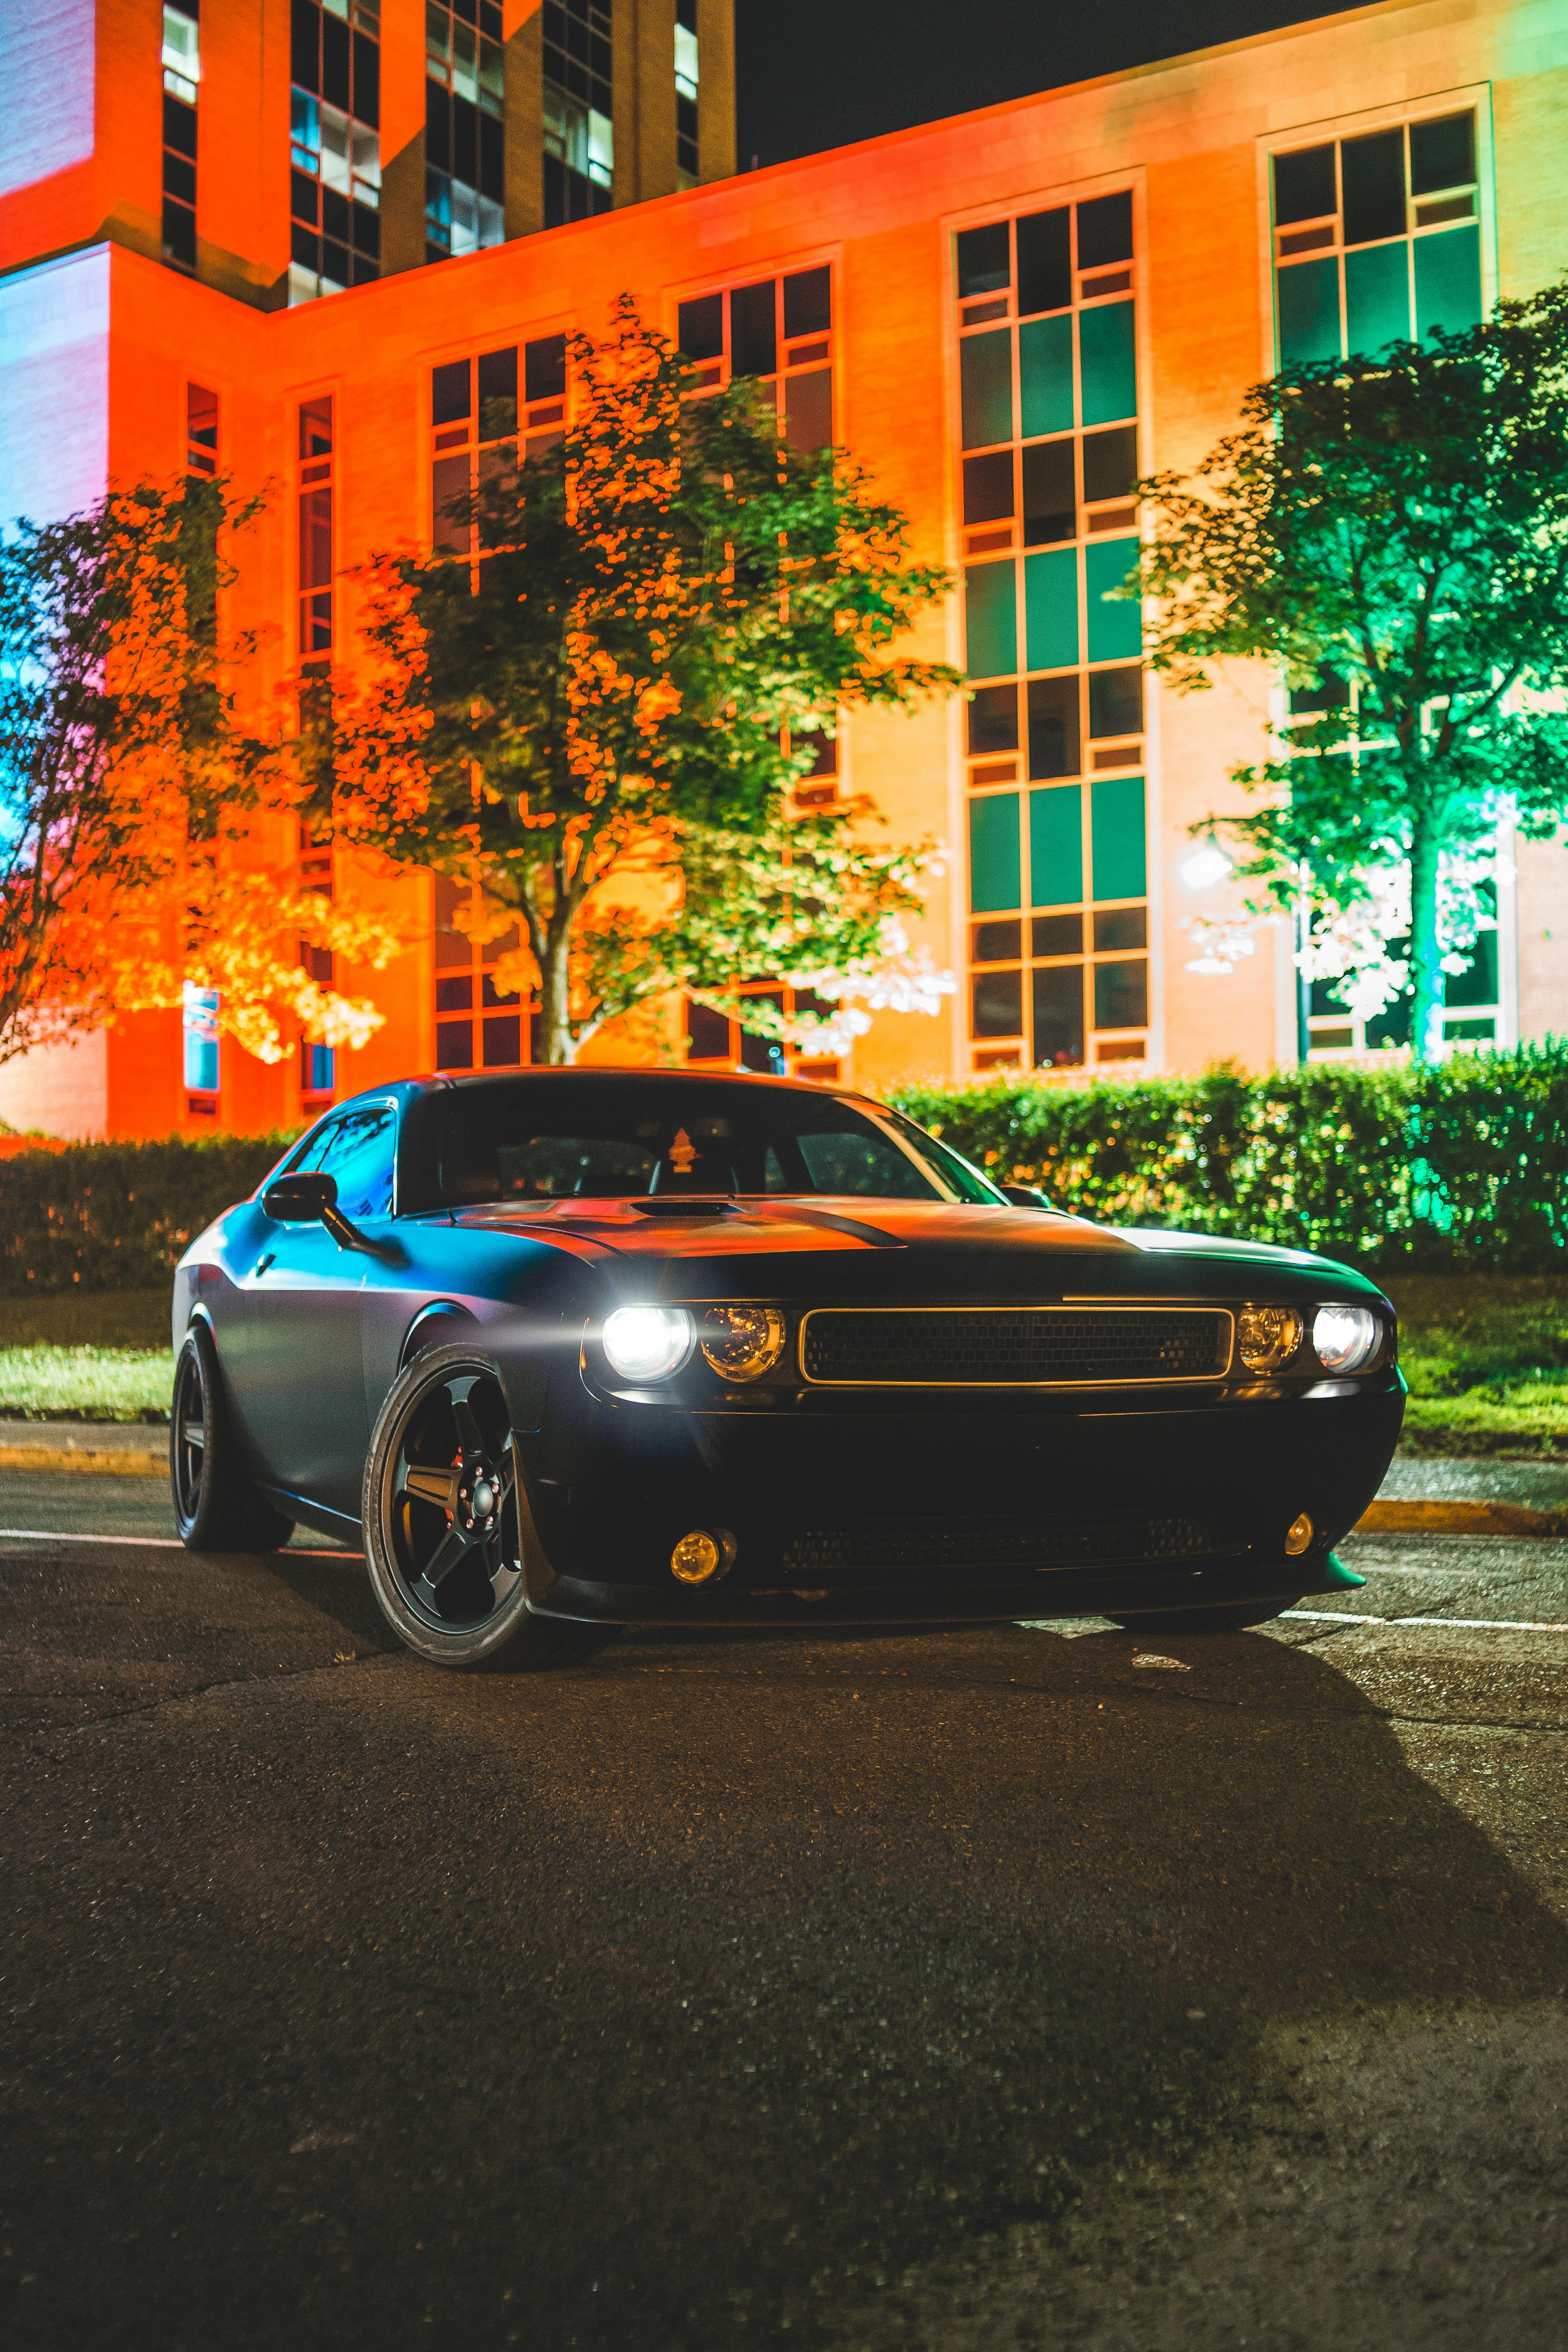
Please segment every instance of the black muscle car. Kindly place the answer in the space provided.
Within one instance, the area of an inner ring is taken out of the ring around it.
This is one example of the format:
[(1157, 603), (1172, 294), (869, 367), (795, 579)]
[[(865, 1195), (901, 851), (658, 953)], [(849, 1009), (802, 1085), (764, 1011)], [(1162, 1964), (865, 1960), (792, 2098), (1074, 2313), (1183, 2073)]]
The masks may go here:
[(1157, 1232), (1110, 1231), (1001, 1188), (910, 1122), (866, 1098), (763, 1076), (599, 1069), (408, 1080), (334, 1107), (258, 1189), (193, 1243), (175, 1276), (172, 1475), (178, 1532), (193, 1549), (272, 1549), (300, 1522), (363, 1549), (379, 1606), (407, 1646), (435, 1663), (565, 1661), (620, 1623), (782, 1625), (1106, 1617), (1140, 1631), (1236, 1629), (1355, 1581), (1331, 1551), (1377, 1490), (1399, 1434), (1405, 1396), (1389, 1302), (1358, 1273), (1300, 1252)]

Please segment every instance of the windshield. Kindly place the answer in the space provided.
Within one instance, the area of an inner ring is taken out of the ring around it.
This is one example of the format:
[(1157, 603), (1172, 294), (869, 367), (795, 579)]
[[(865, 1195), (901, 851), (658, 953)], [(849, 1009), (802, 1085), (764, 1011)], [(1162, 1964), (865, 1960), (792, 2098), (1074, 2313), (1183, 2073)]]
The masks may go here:
[(626, 1073), (584, 1073), (470, 1084), (425, 1097), (410, 1110), (401, 1190), (403, 1203), (415, 1210), (491, 1202), (637, 1196), (655, 1193), (829, 1194), (886, 1199), (998, 1201), (1002, 1197), (965, 1163), (903, 1120), (883, 1119), (834, 1097), (711, 1078), (642, 1078)]

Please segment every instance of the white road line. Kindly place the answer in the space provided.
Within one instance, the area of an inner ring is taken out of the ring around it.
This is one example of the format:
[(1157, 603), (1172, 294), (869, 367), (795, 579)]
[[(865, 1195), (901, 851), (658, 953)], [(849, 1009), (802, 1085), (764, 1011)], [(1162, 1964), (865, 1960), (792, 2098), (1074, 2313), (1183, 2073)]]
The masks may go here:
[[(111, 1534), (11, 1528), (0, 1528), (0, 1539), (20, 1539), (104, 1544), (142, 1548), (185, 1549), (178, 1538), (158, 1538)], [(360, 1551), (309, 1547), (285, 1547), (289, 1556), (319, 1559), (360, 1559), (364, 1556)]]
[(1281, 1612), (1283, 1617), (1325, 1622), (1341, 1622), (1367, 1625), (1434, 1626), (1478, 1630), (1510, 1630), (1538, 1632), (1568, 1633), (1568, 1622), (1467, 1620), (1415, 1615), (1391, 1618), (1342, 1612), (1321, 1612), (1295, 1609)]

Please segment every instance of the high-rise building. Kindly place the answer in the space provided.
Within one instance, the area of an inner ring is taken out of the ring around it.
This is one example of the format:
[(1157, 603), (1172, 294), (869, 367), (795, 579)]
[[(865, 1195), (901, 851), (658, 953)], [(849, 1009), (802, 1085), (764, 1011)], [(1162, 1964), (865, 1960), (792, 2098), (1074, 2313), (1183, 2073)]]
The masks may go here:
[[(44, 0), (0, 26), (0, 512), (63, 513), (116, 478), (218, 467), (273, 499), (236, 592), (237, 616), (272, 632), (279, 681), (353, 659), (359, 564), (377, 547), (442, 538), (444, 508), (502, 414), (543, 435), (571, 416), (567, 331), (602, 329), (624, 290), (717, 382), (742, 373), (773, 383), (781, 425), (808, 446), (846, 445), (910, 518), (912, 550), (959, 584), (918, 626), (912, 650), (963, 667), (969, 692), (909, 717), (853, 717), (800, 796), (826, 809), (867, 793), (899, 837), (945, 843), (921, 939), (956, 984), (940, 1017), (883, 1012), (836, 1075), (858, 1083), (1031, 1067), (1060, 1077), (1402, 1052), (1401, 1013), (1363, 1020), (1325, 984), (1301, 991), (1289, 920), (1248, 918), (1202, 822), (1239, 797), (1227, 778), (1291, 712), (1283, 680), (1253, 664), (1199, 697), (1168, 694), (1144, 671), (1139, 607), (1115, 596), (1140, 530), (1136, 479), (1194, 465), (1235, 422), (1245, 388), (1282, 363), (1466, 324), (1568, 268), (1568, 0), (1395, 0), (734, 178), (730, 16), (721, 0)], [(401, 1070), (518, 1067), (531, 1056), (531, 1010), (453, 924), (449, 887), (417, 873), (393, 878), (308, 837), (277, 845), (308, 883), (395, 908), (411, 946), (384, 974), (316, 970), (386, 1013), (368, 1046), (263, 1067), (220, 1034), (219, 1008), (199, 1001), (0, 1069), (0, 1117), (79, 1134), (281, 1124)], [(1559, 844), (1502, 840), (1490, 921), (1448, 994), (1448, 1041), (1504, 1044), (1568, 1025), (1568, 855)], [(771, 1066), (766, 1042), (698, 1008), (669, 1008), (669, 1038), (700, 1060)]]

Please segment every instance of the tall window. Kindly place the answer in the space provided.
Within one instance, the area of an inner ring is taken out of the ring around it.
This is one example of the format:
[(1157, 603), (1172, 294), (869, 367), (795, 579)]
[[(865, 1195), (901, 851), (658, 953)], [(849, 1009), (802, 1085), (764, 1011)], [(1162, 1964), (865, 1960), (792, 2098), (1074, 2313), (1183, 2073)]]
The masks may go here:
[(1391, 341), (1424, 337), (1436, 328), (1456, 332), (1479, 321), (1480, 267), (1475, 117), (1468, 109), (1362, 135), (1279, 152), (1271, 158), (1279, 353), (1281, 366), (1356, 353), (1373, 356)]
[(290, 305), (374, 279), (379, 275), (380, 237), (379, 74), (379, 10), (370, 0), (291, 0), (290, 201), (291, 223)]
[(677, 341), (685, 357), (700, 363), (696, 390), (716, 389), (737, 377), (752, 376), (763, 383), (775, 406), (783, 404), (786, 436), (798, 447), (809, 451), (827, 446), (833, 438), (832, 273), (826, 266), (710, 293), (679, 305)]
[(333, 400), (328, 394), (300, 403), (298, 413), (298, 601), (299, 652), (302, 661), (319, 663), (331, 653), (333, 642)]
[(454, 922), (469, 896), (464, 887), (446, 876), (435, 877), (435, 967), (436, 1067), (440, 1070), (519, 1067), (533, 1059), (538, 1005), (517, 991), (498, 989), (492, 971), (501, 956), (517, 949), (520, 935), (515, 928), (479, 949)]
[(189, 383), (186, 387), (185, 448), (186, 472), (211, 477), (216, 473), (218, 461), (218, 394), (200, 385)]
[(163, 74), (162, 245), (163, 259), (194, 271), (196, 257), (195, 222), (197, 131), (196, 99), (200, 75), (199, 36), (199, 0), (163, 0), (162, 57)]
[(558, 334), (437, 366), (431, 375), (431, 537), (436, 551), (477, 559), (477, 532), (472, 523), (458, 520), (449, 510), (456, 500), (477, 491), (490, 476), (512, 465), (520, 441), (524, 456), (537, 458), (562, 438), (565, 411), (565, 338)]
[[(332, 1046), (301, 1037), (300, 1045), (300, 1084), (302, 1111), (308, 1118), (317, 1115), (335, 1090), (335, 1055)], [(334, 893), (331, 835), (314, 834), (308, 824), (300, 824), (298, 839), (300, 887), (331, 898)], [(331, 950), (302, 940), (299, 949), (299, 963), (318, 985), (330, 990), (335, 982), (335, 960)]]
[(426, 259), (432, 261), (499, 245), (504, 238), (504, 61), (501, 9), (494, 0), (426, 0)]
[(974, 1066), (1068, 1067), (1145, 1058), (1149, 1015), (1146, 833), (1141, 615), (1137, 602), (1108, 601), (1136, 559), (1137, 387), (1131, 197), (1127, 191), (963, 232), (956, 237), (967, 671), (975, 684), (968, 705), (970, 1019)]
[(699, 174), (699, 101), (700, 72), (696, 0), (676, 0), (676, 21), (674, 37), (674, 62), (676, 96), (678, 184), (684, 187), (696, 184)]
[(609, 210), (614, 163), (612, 17), (608, 0), (546, 0), (543, 7), (544, 219), (546, 228)]

